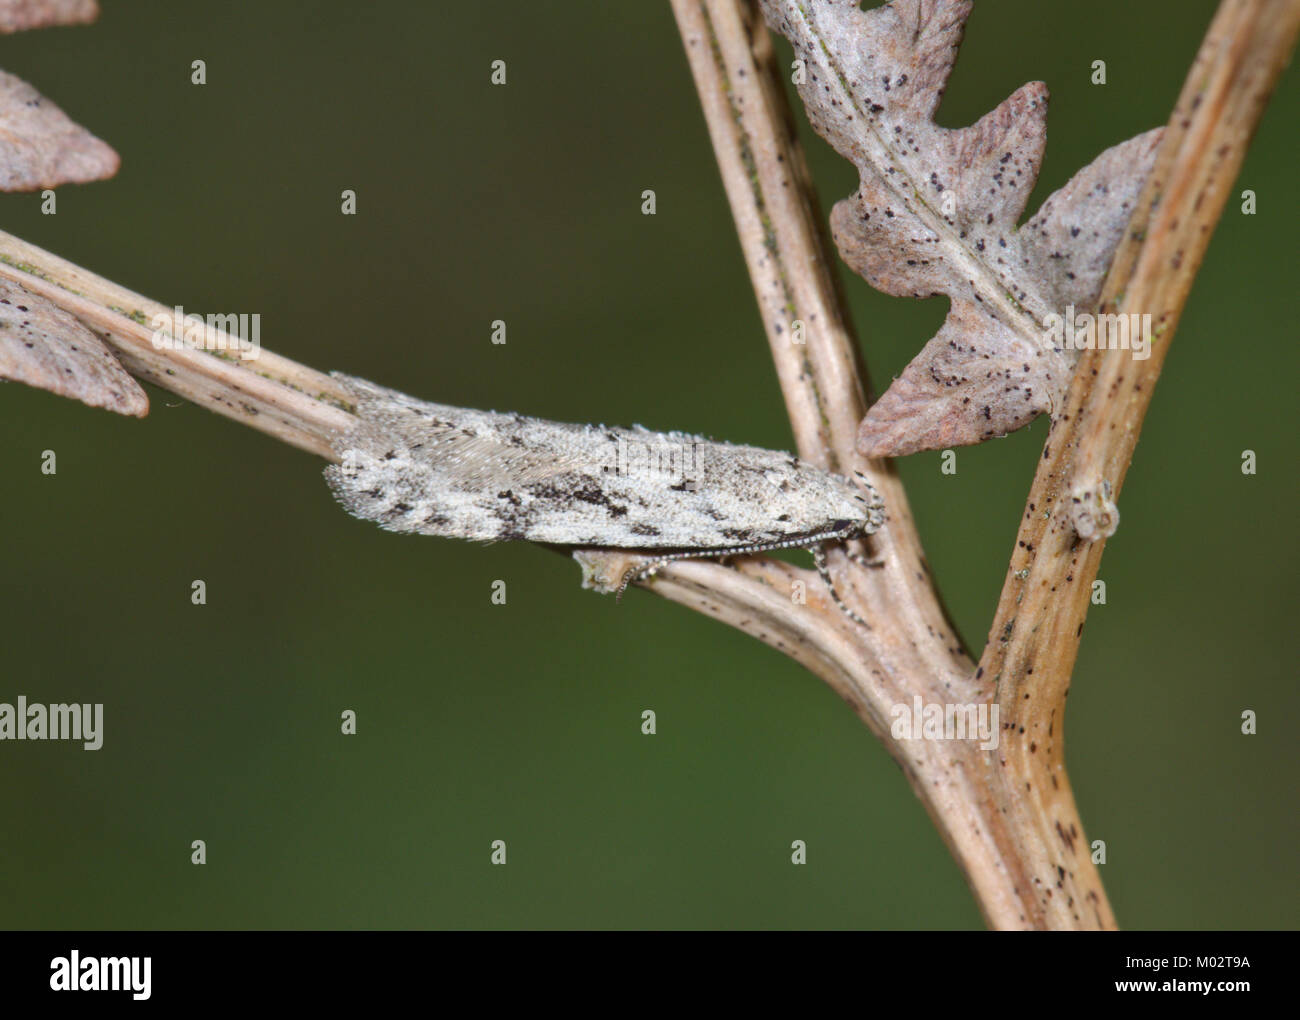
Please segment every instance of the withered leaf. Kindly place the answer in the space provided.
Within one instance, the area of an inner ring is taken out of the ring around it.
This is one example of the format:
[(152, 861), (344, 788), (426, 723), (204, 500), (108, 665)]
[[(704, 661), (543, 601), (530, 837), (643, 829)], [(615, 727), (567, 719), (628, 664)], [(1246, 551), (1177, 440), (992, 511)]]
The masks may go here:
[(0, 379), (9, 379), (79, 400), (88, 405), (138, 417), (146, 416), (149, 405), (146, 393), (99, 338), (71, 314), (14, 282), (0, 277)]
[(117, 170), (121, 160), (112, 148), (74, 123), (56, 106), (19, 78), (0, 70), (0, 191), (24, 191), (55, 187), (67, 183), (80, 183), (111, 177)]
[(790, 40), (806, 74), (799, 90), (813, 127), (860, 171), (860, 190), (834, 206), (831, 232), (845, 262), (876, 288), (891, 295), (922, 297), (945, 293), (952, 303), (944, 325), (868, 413), (859, 430), (859, 451), (869, 456), (891, 456), (980, 442), (1022, 427), (1042, 412), (1059, 407), (1080, 351), (1052, 337), (1050, 316), (1093, 312), (1113, 254), (1153, 161), (1161, 130), (1154, 130), (1107, 150), (1044, 203), (1035, 217), (1016, 229), (1040, 168), (1046, 134), (1047, 86), (1029, 82), (971, 127), (953, 130), (937, 126), (932, 119), (956, 55), (972, 0), (900, 0), (863, 12), (856, 0), (760, 0), (769, 24)]
[(96, 0), (0, 0), (0, 33), (6, 34), (24, 30), (60, 25), (81, 24), (93, 21), (99, 14)]

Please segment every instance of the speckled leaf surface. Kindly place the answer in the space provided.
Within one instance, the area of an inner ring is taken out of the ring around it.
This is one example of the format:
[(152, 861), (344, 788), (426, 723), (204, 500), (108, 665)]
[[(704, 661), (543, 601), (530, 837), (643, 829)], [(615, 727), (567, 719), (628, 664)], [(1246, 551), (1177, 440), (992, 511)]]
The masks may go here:
[(148, 398), (138, 383), (127, 373), (107, 346), (75, 317), (10, 280), (0, 279), (0, 379), (13, 380), (122, 414), (141, 417), (148, 413)]
[(26, 191), (104, 179), (115, 174), (121, 161), (111, 147), (71, 121), (60, 109), (19, 78), (0, 70), (0, 191)]
[(943, 326), (871, 409), (859, 428), (859, 450), (869, 456), (889, 456), (975, 443), (1006, 434), (1060, 404), (1079, 353), (1051, 341), (1045, 319), (1073, 304), (1080, 312), (1092, 312), (1116, 247), (1153, 160), (1161, 132), (1156, 129), (1107, 150), (1044, 203), (1036, 215), (1016, 229), (1039, 171), (1046, 139), (1047, 86), (1027, 83), (973, 126), (946, 130), (932, 120), (957, 53), (972, 0), (900, 0), (863, 12), (856, 0), (760, 0), (769, 25), (790, 40), (806, 71), (799, 90), (813, 127), (860, 171), (860, 187), (854, 195), (835, 204), (831, 218), (832, 234), (844, 261), (876, 288), (891, 295), (922, 297), (945, 293), (952, 305)]
[(99, 15), (96, 0), (0, 0), (0, 35), (25, 30), (59, 25), (82, 24), (93, 21)]

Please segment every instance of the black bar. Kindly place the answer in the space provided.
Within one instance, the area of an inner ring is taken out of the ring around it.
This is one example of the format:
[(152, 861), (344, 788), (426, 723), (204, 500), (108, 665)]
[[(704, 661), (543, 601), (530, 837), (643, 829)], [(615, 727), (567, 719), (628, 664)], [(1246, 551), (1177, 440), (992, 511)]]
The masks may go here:
[[(662, 932), (499, 933), (479, 932), (10, 932), (0, 953), (0, 980), (6, 1011), (17, 1005), (95, 1011), (109, 1005), (137, 1009), (289, 1002), (338, 1008), (408, 1000), (447, 1008), (452, 993), (490, 1010), (513, 995), (540, 1006), (562, 1001), (638, 1002), (671, 1010), (689, 992), (736, 1002), (758, 997), (769, 1005), (784, 993), (812, 1008), (828, 997), (858, 999), (870, 1011), (895, 1001), (927, 1010), (998, 1002), (1077, 1004), (1125, 999), (1229, 1006), (1263, 993), (1271, 1000), (1289, 1001), (1296, 979), (1278, 933), (1132, 932), (1066, 935), (952, 933)], [(135, 999), (133, 990), (86, 990), (84, 984), (106, 978), (143, 988), (144, 960), (148, 961), (148, 999)], [(57, 991), (50, 985), (67, 983), (75, 959), (78, 989)], [(133, 972), (120, 963), (103, 967), (103, 959), (136, 958)]]

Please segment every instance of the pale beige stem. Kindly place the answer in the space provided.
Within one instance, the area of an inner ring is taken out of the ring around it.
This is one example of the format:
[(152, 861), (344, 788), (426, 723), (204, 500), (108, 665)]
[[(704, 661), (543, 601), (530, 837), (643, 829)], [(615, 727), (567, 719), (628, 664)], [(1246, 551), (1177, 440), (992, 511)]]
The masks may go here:
[[(188, 349), (180, 345), (156, 346), (154, 323), (174, 320), (173, 309), (139, 295), (0, 230), (0, 275), (68, 310), (101, 336), (114, 350), (126, 369), (140, 378), (307, 451), (332, 460), (329, 438), (350, 423), (348, 395), (331, 377), (263, 349), (254, 360), (243, 360), (238, 353), (238, 343), (221, 330), (209, 330), (209, 336), (227, 351), (220, 353)], [(167, 325), (167, 333), (181, 335), (179, 327)]]
[[(1048, 863), (1006, 823), (998, 753), (981, 749), (978, 742), (895, 739), (890, 734), (893, 709), (901, 704), (991, 706), (995, 687), (964, 653), (932, 585), (902, 487), (888, 463), (859, 461), (853, 440), (865, 407), (857, 349), (831, 267), (833, 258), (774, 58), (771, 40), (754, 5), (746, 0), (672, 0), (700, 97), (802, 457), (837, 471), (862, 470), (884, 497), (890, 521), (865, 550), (875, 568), (835, 561), (835, 577), (845, 599), (872, 626), (855, 628), (824, 594), (818, 577), (768, 562), (747, 560), (735, 572), (706, 562), (671, 564), (650, 585), (654, 590), (753, 634), (804, 664), (844, 697), (897, 758), (962, 868), (988, 921), (995, 927), (1105, 927), (1110, 911), (1083, 910), (1084, 899), (1105, 903), (1094, 871), (1072, 867), (1080, 887), (1077, 910), (1064, 895), (1058, 905), (1035, 891), (1048, 877)], [(794, 322), (802, 323), (802, 343), (795, 343)]]
[[(1055, 497), (1060, 478), (1105, 478), (1117, 494), (1163, 352), (1141, 373), (1126, 373), (1113, 362), (1102, 375), (1097, 352), (1084, 358), (1071, 393), (1069, 443), (1053, 430), (982, 665), (975, 671), (948, 626), (895, 475), (878, 463), (863, 468), (886, 499), (891, 524), (869, 543), (879, 569), (838, 564), (837, 578), (871, 629), (853, 628), (826, 598), (792, 599), (796, 584), (812, 591), (815, 581), (785, 565), (751, 560), (732, 571), (703, 562), (672, 564), (650, 585), (654, 590), (748, 632), (789, 654), (840, 692), (899, 761), (961, 866), (990, 925), (997, 927), (1113, 928), (1116, 923), (1092, 859), (1063, 763), (1063, 705), (1078, 635), (1062, 629), (1080, 628), (1100, 544), (1079, 564), (1057, 514), (1053, 562), (1035, 578), (1031, 602), (1023, 569), (1040, 555), (1046, 492)], [(754, 286), (801, 456), (837, 471), (853, 467), (851, 431), (860, 416), (863, 389), (806, 168), (793, 137), (769, 37), (750, 0), (672, 0)], [(1152, 291), (1124, 309), (1161, 310), (1160, 328), (1170, 330), (1264, 100), (1293, 42), (1296, 0), (1228, 0), (1211, 30), (1173, 121), (1154, 180), (1167, 180), (1174, 148), (1188, 161), (1212, 144), (1197, 185), (1171, 186), (1164, 200), (1166, 226), (1152, 231), (1137, 275)], [(973, 743), (896, 740), (889, 732), (889, 709), (918, 697), (926, 704), (996, 704), (1002, 717), (999, 749), (987, 754)], [(1212, 131), (1203, 119), (1226, 116), (1234, 130)], [(806, 346), (790, 343), (794, 320), (803, 322)], [(1194, 117), (1201, 93), (1215, 100)], [(1064, 453), (1080, 449), (1080, 473)]]
[(1082, 356), (1062, 411), (1054, 421), (1030, 493), (981, 666), (998, 684), (999, 700), (1008, 729), (1003, 753), (1009, 764), (1007, 776), (1024, 785), (1023, 796), (1007, 801), (1026, 840), (1034, 840), (1048, 860), (1071, 861), (1086, 857), (1088, 849), (1072, 826), (1077, 815), (1063, 767), (1065, 701), (1105, 541), (1083, 541), (1072, 520), (1077, 500), (1106, 487), (1112, 501), (1117, 499), (1182, 308), (1269, 95), (1300, 31), (1300, 0), (1225, 0), (1209, 29), (1163, 137), (1157, 160), (1103, 290), (1102, 311), (1151, 314), (1154, 330), (1150, 358), (1138, 361), (1122, 350), (1090, 350)]

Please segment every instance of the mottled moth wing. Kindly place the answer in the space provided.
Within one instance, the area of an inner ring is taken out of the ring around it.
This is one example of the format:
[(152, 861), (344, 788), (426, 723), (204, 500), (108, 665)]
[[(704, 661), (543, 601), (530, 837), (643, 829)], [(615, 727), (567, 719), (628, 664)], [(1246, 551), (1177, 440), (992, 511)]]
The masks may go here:
[(846, 538), (876, 530), (882, 513), (874, 492), (799, 462), (788, 454), (721, 443), (683, 433), (657, 433), (642, 429), (569, 424), (428, 403), (363, 380), (335, 373), (356, 397), (357, 424), (333, 443), (340, 462), (325, 471), (334, 494), (352, 514), (394, 531), (481, 540), (517, 539), (586, 547), (721, 549), (783, 542), (839, 530)]
[[(428, 462), (429, 469), (444, 477), (445, 482), (463, 487), (488, 488), (543, 481), (584, 466), (570, 459), (567, 450), (550, 435), (525, 437), (516, 430), (525, 431), (529, 419), (519, 415), (508, 415), (430, 403), (352, 376), (334, 373), (357, 398), (357, 412), (361, 426), (348, 436), (350, 442), (404, 449), (409, 457)], [(561, 429), (582, 427), (557, 425)], [(513, 426), (506, 435), (503, 426)]]

